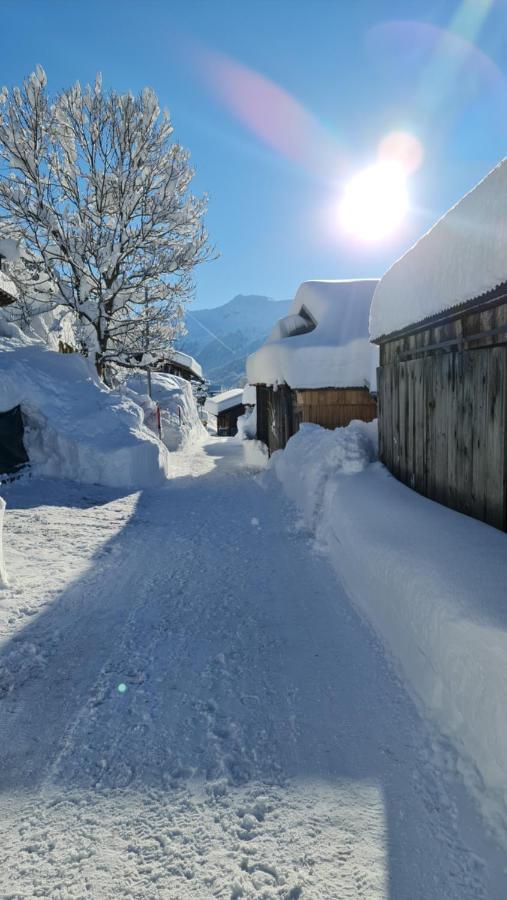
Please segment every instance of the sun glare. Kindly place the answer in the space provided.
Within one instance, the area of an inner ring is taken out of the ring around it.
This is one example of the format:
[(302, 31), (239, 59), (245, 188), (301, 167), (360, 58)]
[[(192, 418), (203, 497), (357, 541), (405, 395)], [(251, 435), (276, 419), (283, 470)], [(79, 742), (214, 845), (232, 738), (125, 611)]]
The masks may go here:
[(364, 241), (377, 241), (386, 238), (394, 232), (403, 220), (408, 209), (409, 201), (406, 174), (402, 166), (394, 162), (381, 161), (359, 172), (345, 185), (339, 209), (339, 217), (342, 228), (348, 233)]

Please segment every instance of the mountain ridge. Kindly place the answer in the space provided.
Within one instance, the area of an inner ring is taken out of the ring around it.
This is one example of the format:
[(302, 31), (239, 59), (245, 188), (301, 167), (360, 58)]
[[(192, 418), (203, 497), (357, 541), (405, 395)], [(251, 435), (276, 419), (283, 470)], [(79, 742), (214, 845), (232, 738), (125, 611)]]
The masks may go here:
[(187, 310), (186, 319), (187, 334), (178, 341), (177, 348), (194, 356), (203, 367), (205, 377), (209, 380), (214, 389), (233, 387), (245, 380), (245, 368), (247, 356), (263, 344), (278, 319), (286, 315), (292, 300), (276, 300), (264, 295), (239, 294), (220, 306), (211, 308)]

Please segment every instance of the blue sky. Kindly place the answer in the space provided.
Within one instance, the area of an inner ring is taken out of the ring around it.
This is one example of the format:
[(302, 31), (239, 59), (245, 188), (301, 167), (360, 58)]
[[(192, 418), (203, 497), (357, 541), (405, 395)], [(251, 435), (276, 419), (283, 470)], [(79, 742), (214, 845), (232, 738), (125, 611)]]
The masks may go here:
[[(375, 0), (351, 3), (338, 0), (177, 0), (100, 0), (3, 0), (1, 7), (2, 55), (0, 82), (14, 85), (39, 61), (47, 71), (50, 89), (56, 90), (76, 80), (90, 81), (100, 69), (106, 85), (122, 90), (151, 85), (172, 114), (177, 139), (190, 149), (196, 172), (194, 191), (209, 193), (208, 229), (221, 257), (197, 270), (195, 307), (217, 306), (238, 293), (262, 293), (278, 299), (292, 297), (301, 280), (380, 275), (426, 228), (507, 153), (507, 0), (426, 0), (422, 2)], [(365, 244), (343, 233), (335, 213), (343, 183), (359, 169), (375, 160), (379, 141), (390, 132), (401, 129), (415, 135), (425, 151), (421, 166), (409, 177), (411, 208), (401, 228), (389, 239)], [(247, 85), (267, 87), (261, 103), (281, 97), (281, 106), (258, 110)], [(261, 137), (252, 126), (261, 116)], [(236, 109), (226, 99), (232, 89)]]

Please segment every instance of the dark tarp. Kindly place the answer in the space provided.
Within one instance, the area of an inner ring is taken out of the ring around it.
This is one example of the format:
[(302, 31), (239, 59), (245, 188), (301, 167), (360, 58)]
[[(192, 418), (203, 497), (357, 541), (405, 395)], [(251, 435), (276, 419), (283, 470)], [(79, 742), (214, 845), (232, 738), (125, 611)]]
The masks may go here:
[(17, 406), (6, 412), (0, 414), (0, 474), (12, 473), (24, 464), (28, 462), (28, 457), (23, 442), (23, 436), (24, 428), (20, 406)]

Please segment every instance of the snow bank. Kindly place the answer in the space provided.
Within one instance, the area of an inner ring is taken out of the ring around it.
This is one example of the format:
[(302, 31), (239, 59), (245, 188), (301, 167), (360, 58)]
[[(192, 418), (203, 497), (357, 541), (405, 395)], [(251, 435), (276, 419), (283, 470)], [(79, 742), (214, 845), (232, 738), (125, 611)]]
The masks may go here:
[(256, 407), (254, 406), (248, 408), (242, 416), (238, 417), (237, 424), (238, 431), (236, 436), (238, 440), (243, 441), (253, 439), (256, 437), (257, 431), (257, 420)]
[(143, 407), (145, 415), (145, 423), (152, 431), (157, 432), (156, 415), (156, 404), (159, 404), (161, 411), (161, 421), (162, 439), (167, 448), (172, 451), (190, 443), (195, 444), (201, 443), (207, 435), (199, 417), (197, 405), (190, 382), (177, 376), (163, 373), (151, 373), (152, 389), (152, 402), (147, 393), (147, 377), (144, 373), (129, 376), (125, 382), (125, 387)]
[(247, 375), (249, 383), (271, 385), (285, 383), (294, 389), (305, 389), (331, 387), (351, 387), (376, 386), (376, 369), (378, 362), (378, 349), (369, 343), (368, 326), (371, 301), (378, 279), (339, 281), (308, 281), (300, 286), (287, 316), (279, 321), (263, 346), (247, 359)]
[(507, 157), (452, 208), (405, 254), (384, 275), (375, 292), (371, 306), (370, 333), (372, 339), (377, 339), (480, 296), (507, 281), (507, 218), (505, 214), (507, 203)]
[(3, 522), (5, 509), (6, 505), (4, 500), (0, 496), (0, 588), (8, 587), (8, 579), (4, 561), (3, 550)]
[(461, 772), (492, 827), (507, 843), (507, 603), (507, 535), (420, 496), (393, 478), (379, 462), (370, 463), (375, 454), (374, 425), (354, 422), (346, 428), (330, 431), (305, 423), (283, 450), (273, 454), (269, 465), (301, 512), (306, 526), (315, 534), (318, 546), (327, 553), (351, 597), (401, 665), (414, 696), (453, 745)]
[(205, 404), (205, 410), (211, 415), (216, 416), (221, 412), (225, 411), (243, 403), (243, 391), (242, 387), (237, 389), (232, 389), (207, 398)]
[(32, 465), (39, 474), (113, 486), (139, 488), (159, 484), (166, 476), (168, 461), (166, 449), (143, 424), (143, 411), (133, 401), (109, 390), (100, 383), (91, 364), (78, 354), (59, 354), (47, 349), (41, 342), (27, 338), (12, 323), (1, 326), (10, 336), (0, 338), (0, 412), (21, 404), (25, 426), (24, 443)]

